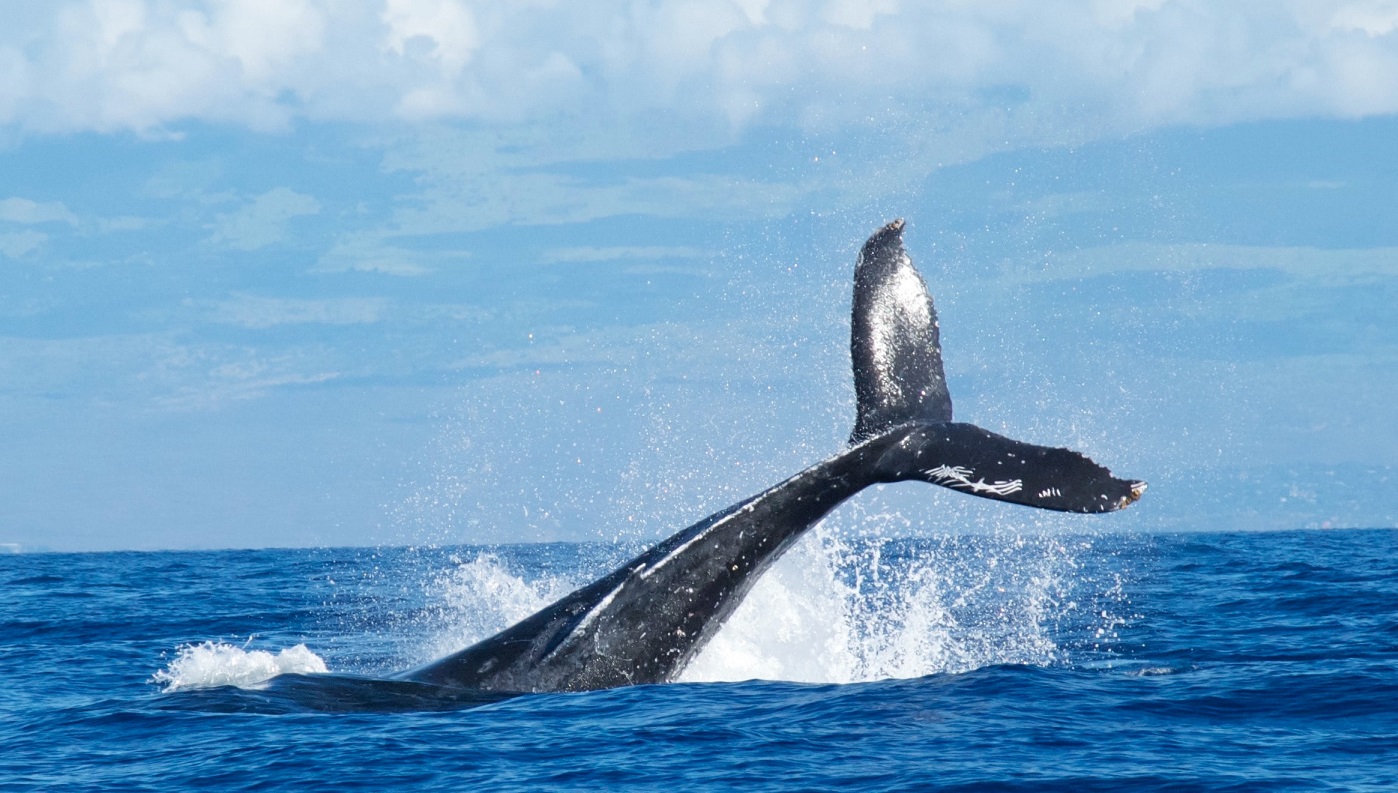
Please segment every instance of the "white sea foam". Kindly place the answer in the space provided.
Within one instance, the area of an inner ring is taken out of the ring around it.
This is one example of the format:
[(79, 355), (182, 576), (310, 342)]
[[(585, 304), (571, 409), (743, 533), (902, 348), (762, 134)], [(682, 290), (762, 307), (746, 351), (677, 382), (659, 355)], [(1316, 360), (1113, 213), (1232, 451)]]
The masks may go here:
[(178, 691), (228, 686), (250, 689), (258, 688), (276, 676), (289, 673), (311, 674), (329, 672), (323, 660), (302, 643), (275, 653), (261, 650), (251, 650), (231, 644), (210, 641), (199, 644), (184, 645), (178, 648), (177, 656), (166, 668), (155, 673), (151, 681), (161, 685), (166, 693)]

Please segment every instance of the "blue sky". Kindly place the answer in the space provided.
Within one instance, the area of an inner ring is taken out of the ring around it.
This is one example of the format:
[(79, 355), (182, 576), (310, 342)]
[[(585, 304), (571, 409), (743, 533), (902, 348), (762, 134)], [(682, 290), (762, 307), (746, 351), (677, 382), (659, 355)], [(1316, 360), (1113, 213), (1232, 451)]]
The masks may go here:
[(907, 242), (937, 298), (957, 416), (1025, 440), (1081, 448), (1119, 472), (1152, 481), (1148, 499), (1120, 516), (1061, 519), (905, 485), (866, 495), (837, 519), (850, 530), (927, 532), (994, 527), (1252, 529), (1398, 524), (1398, 34), (1398, 4), (1384, 0), (1206, 3), (1160, 0), (993, 4), (866, 2), (469, 3), (460, 0), (20, 3), (0, 3), (0, 304), (0, 543), (69, 550), (655, 538), (838, 450), (854, 414), (847, 355), (849, 279), (858, 244), (885, 220), (907, 217)]

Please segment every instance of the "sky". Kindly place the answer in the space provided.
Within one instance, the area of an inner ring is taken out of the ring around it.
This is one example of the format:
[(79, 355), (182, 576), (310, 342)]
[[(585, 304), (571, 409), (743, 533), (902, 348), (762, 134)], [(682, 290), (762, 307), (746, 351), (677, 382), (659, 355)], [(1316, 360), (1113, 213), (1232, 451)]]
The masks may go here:
[(907, 218), (906, 242), (937, 300), (956, 417), (1029, 442), (1071, 446), (1152, 487), (1140, 504), (1111, 517), (1053, 516), (908, 484), (868, 492), (835, 516), (845, 531), (917, 534), (969, 530), (1269, 530), (1398, 524), (1398, 3), (1393, 0), (1066, 0), (1062, 3), (751, 0), (536, 2), (273, 0), (0, 0), (0, 410), (0, 546), (59, 551), (657, 539), (841, 449), (854, 415), (847, 346), (850, 275), (862, 239), (891, 218)]

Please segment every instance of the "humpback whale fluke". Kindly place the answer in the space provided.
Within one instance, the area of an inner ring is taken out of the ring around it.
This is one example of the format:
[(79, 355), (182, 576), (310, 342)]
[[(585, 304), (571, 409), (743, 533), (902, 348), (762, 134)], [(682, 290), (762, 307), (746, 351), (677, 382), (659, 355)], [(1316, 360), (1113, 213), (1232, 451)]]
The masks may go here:
[(1021, 443), (967, 423), (955, 423), (943, 371), (936, 314), (930, 295), (902, 245), (903, 221), (897, 220), (878, 230), (862, 248), (855, 272), (851, 352), (859, 408), (848, 448), (776, 485), (671, 536), (605, 576), (492, 637), (400, 676), (405, 679), (447, 686), (509, 692), (585, 690), (672, 680), (719, 629), (761, 574), (801, 536), (839, 504), (872, 484), (919, 480), (982, 497), (1052, 510), (1097, 513), (1122, 509), (1142, 496), (1146, 483), (1120, 479), (1076, 451)]
[(952, 405), (944, 377), (936, 312), (926, 286), (904, 249), (902, 238), (904, 223), (900, 218), (878, 230), (863, 246), (856, 265), (852, 315), (851, 352), (858, 408), (851, 444), (872, 437), (896, 425), (912, 421), (947, 422), (952, 419)]

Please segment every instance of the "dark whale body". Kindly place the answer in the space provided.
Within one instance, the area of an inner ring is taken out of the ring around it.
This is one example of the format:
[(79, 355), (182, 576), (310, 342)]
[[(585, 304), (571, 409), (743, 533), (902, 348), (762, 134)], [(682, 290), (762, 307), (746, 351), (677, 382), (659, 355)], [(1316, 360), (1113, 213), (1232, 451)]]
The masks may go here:
[(1119, 479), (1079, 453), (1014, 441), (969, 424), (954, 422), (942, 367), (937, 319), (930, 295), (902, 246), (903, 221), (895, 221), (876, 232), (862, 248), (856, 267), (851, 349), (859, 411), (849, 448), (752, 497), (675, 534), (599, 580), (576, 591), (508, 629), (449, 656), (401, 675), (402, 679), (445, 686), (504, 692), (574, 691), (672, 681), (724, 623), (763, 572), (806, 532), (839, 504), (872, 484), (919, 480), (993, 499), (1053, 510), (1092, 513), (1121, 509), (1141, 497), (1145, 483)]

